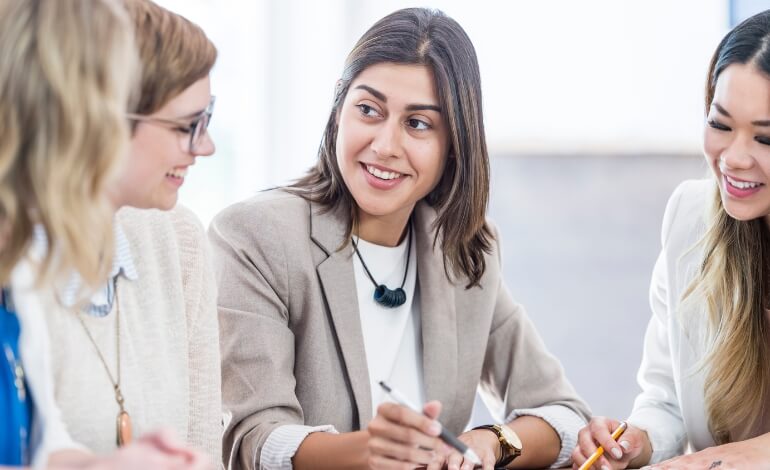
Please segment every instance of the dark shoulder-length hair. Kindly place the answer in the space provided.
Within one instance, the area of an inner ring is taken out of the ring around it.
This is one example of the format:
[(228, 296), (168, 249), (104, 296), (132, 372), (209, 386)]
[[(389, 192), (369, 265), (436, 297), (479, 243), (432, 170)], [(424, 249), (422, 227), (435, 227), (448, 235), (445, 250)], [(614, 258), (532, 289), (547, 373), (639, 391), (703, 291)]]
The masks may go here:
[(338, 166), (335, 145), (338, 127), (337, 115), (352, 82), (367, 67), (383, 62), (424, 65), (432, 70), (440, 103), (450, 136), (450, 150), (443, 176), (424, 200), (438, 212), (434, 227), (434, 247), (438, 242), (443, 250), (445, 272), (468, 280), (467, 287), (477, 286), (486, 269), (484, 254), (490, 252), (492, 233), (485, 220), (489, 190), (489, 164), (483, 122), (479, 66), (474, 48), (468, 36), (458, 23), (437, 9), (409, 8), (397, 11), (381, 19), (360, 38), (346, 60), (342, 76), (336, 87), (334, 99), (319, 151), (319, 161), (307, 174), (292, 185), (289, 190), (328, 209), (340, 208), (350, 214), (349, 235), (357, 223), (356, 203), (344, 182)]

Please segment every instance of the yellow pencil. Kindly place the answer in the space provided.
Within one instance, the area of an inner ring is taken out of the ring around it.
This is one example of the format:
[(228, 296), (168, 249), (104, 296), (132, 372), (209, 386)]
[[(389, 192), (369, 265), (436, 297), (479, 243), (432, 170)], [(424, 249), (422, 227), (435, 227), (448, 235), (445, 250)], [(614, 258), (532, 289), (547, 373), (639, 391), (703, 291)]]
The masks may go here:
[[(605, 451), (603, 447), (599, 446), (595, 452), (591, 456), (578, 470), (587, 470), (602, 456)], [(621, 422), (620, 424), (612, 434), (611, 436), (613, 440), (617, 441), (621, 436), (627, 428), (627, 422)]]

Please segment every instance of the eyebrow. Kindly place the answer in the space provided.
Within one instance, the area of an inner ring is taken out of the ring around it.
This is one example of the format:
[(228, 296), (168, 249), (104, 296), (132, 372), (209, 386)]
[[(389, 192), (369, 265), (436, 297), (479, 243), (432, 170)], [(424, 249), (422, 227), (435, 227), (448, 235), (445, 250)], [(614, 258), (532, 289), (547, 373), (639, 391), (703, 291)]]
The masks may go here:
[(732, 117), (729, 112), (725, 109), (719, 104), (715, 102), (712, 102), (712, 106), (721, 114), (729, 118), (731, 118)]
[(409, 105), (405, 108), (409, 111), (413, 111), (430, 110), (435, 111), (439, 113), (443, 112), (442, 111), (441, 107), (435, 105), (423, 104), (411, 104), (413, 105)]
[[(725, 109), (719, 104), (713, 101), (712, 106), (716, 108), (719, 113), (729, 118), (732, 117), (729, 112)], [(766, 120), (760, 120), (752, 121), (752, 125), (762, 127), (770, 127), (770, 119)]]
[(199, 116), (205, 112), (207, 108), (204, 108), (199, 110), (179, 117), (174, 119), (181, 120), (182, 120), (194, 118)]
[[(443, 112), (440, 106), (429, 104), (411, 104), (406, 107), (407, 111), (412, 111), (431, 110), (439, 113)], [(355, 87), (356, 89), (360, 89), (364, 90), (368, 92), (376, 98), (383, 102), (387, 103), (387, 97), (381, 92), (365, 84), (362, 84)]]

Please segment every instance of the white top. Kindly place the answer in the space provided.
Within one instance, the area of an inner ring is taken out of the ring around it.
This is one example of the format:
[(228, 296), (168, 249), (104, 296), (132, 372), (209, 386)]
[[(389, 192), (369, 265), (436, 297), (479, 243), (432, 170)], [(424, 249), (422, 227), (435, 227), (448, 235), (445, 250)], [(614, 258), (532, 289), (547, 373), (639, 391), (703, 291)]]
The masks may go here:
[[(58, 311), (61, 307), (59, 297), (66, 306), (72, 306), (83, 283), (78, 275), (74, 275), (61, 296), (57, 296), (53, 288), (42, 288), (36, 285), (37, 273), (36, 261), (42, 258), (49, 244), (42, 226), (36, 226), (33, 235), (32, 245), (27, 256), (14, 268), (11, 278), (11, 287), (12, 297), (21, 328), (20, 343), (21, 357), (30, 391), (34, 402), (34, 412), (31, 432), (32, 448), (32, 463), (35, 468), (46, 468), (49, 455), (55, 451), (69, 449), (86, 449), (81, 445), (75, 442), (68, 433), (59, 408), (55, 401), (53, 373), (48, 329), (45, 312), (50, 311)], [(113, 266), (113, 276), (120, 272), (125, 272), (131, 279), (136, 277), (127, 240), (119, 226), (115, 226), (116, 254)]]
[[(120, 224), (116, 222), (113, 227), (115, 250), (113, 262), (108, 281), (91, 295), (89, 304), (84, 306), (83, 310), (90, 315), (101, 317), (108, 315), (112, 309), (115, 298), (115, 287), (119, 278), (123, 278), (130, 281), (134, 281), (139, 277), (131, 252), (131, 246)], [(71, 281), (64, 288), (61, 295), (62, 303), (67, 307), (72, 307), (77, 303), (79, 294), (82, 287), (82, 279), (76, 274)]]
[[(380, 404), (389, 399), (378, 383), (383, 380), (400, 391), (414, 403), (421, 405), (425, 402), (422, 369), (422, 346), (419, 302), (416, 298), (416, 248), (413, 240), (406, 281), (403, 288), (406, 294), (406, 302), (399, 307), (391, 308), (380, 305), (373, 298), (375, 287), (357, 256), (352, 252), (356, 289), (372, 397), (373, 415)], [(292, 468), (291, 460), (306, 436), (312, 432), (338, 432), (332, 425), (311, 426), (285, 425), (277, 428), (271, 433), (263, 447), (260, 459), (260, 468), (268, 470), (288, 470)], [(407, 260), (408, 236), (397, 247), (384, 247), (357, 238), (358, 249), (367, 267), (378, 284), (384, 284), (394, 291), (404, 279), (404, 270)]]
[(57, 400), (70, 433), (75, 440), (99, 454), (116, 449), (116, 420), (118, 409), (112, 385), (100, 359), (76, 315), (81, 315), (105, 359), (111, 374), (116, 375), (116, 305), (120, 308), (121, 368), (121, 387), (135, 437), (163, 426), (171, 428), (179, 438), (210, 455), (213, 462), (219, 462), (221, 454), (221, 415), (220, 364), (216, 302), (216, 287), (211, 269), (207, 242), (201, 225), (189, 210), (178, 207), (169, 212), (122, 208), (115, 217), (127, 238), (137, 275), (132, 281), (130, 275), (117, 276), (117, 301), (107, 316), (99, 317), (61, 308), (45, 311), (53, 350), (53, 372)]
[(55, 299), (36, 286), (37, 271), (32, 261), (24, 260), (14, 268), (11, 278), (11, 289), (16, 313), (19, 320), (21, 332), (19, 341), (20, 355), (24, 367), (27, 384), (34, 403), (34, 410), (31, 434), (32, 465), (36, 468), (45, 468), (50, 454), (57, 450), (81, 448), (69, 436), (54, 397), (54, 388), (51, 358), (51, 348), (48, 339), (48, 330), (44, 313), (55, 305)]
[[(698, 365), (705, 355), (705, 346), (701, 340), (706, 324), (705, 305), (702, 314), (689, 312), (683, 317), (679, 307), (682, 294), (697, 273), (703, 256), (702, 248), (691, 250), (706, 231), (707, 208), (717, 188), (713, 180), (685, 181), (675, 191), (668, 202), (662, 226), (662, 250), (654, 268), (650, 290), (652, 314), (645, 337), (644, 352), (638, 376), (642, 391), (635, 400), (633, 411), (628, 422), (648, 432), (653, 451), (651, 463), (656, 463), (683, 453), (687, 444), (696, 451), (716, 445), (709, 431), (704, 396), (704, 372)], [(683, 318), (686, 322), (685, 326), (679, 322)]]
[[(392, 401), (379, 385), (379, 381), (385, 381), (398, 390), (419, 407), (425, 403), (425, 396), (422, 369), (422, 346), (419, 302), (415, 288), (417, 267), (415, 247), (413, 242), (406, 280), (403, 288), (406, 293), (406, 303), (396, 308), (383, 307), (372, 298), (375, 288), (357, 255), (353, 259), (357, 295), (372, 396), (373, 417), (379, 405), (385, 401)], [(375, 280), (393, 290), (401, 285), (407, 260), (407, 238), (397, 247), (387, 247), (373, 244), (363, 240), (358, 240), (358, 250)]]
[[(358, 257), (352, 254), (358, 303), (372, 395), (373, 416), (380, 403), (391, 400), (379, 385), (379, 381), (385, 380), (416, 405), (421, 406), (425, 403), (425, 397), (422, 362), (422, 342), (419, 294), (416, 284), (417, 274), (416, 248), (413, 242), (409, 264), (409, 269), (404, 287), (407, 297), (406, 303), (396, 308), (383, 307), (373, 300), (374, 285), (366, 273)], [(304, 439), (312, 432), (338, 433), (332, 425), (311, 426), (297, 425), (285, 425), (276, 428), (267, 439), (260, 454), (260, 470), (291, 470), (293, 457)], [(552, 405), (538, 408), (513, 410), (505, 419), (506, 423), (523, 415), (535, 416), (545, 420), (560, 435), (561, 449), (557, 460), (552, 467), (557, 468), (568, 464), (571, 453), (577, 443), (577, 433), (585, 424), (581, 417), (564, 405)], [(392, 289), (399, 287), (403, 279), (408, 236), (398, 247), (385, 247), (361, 240), (357, 240), (359, 251), (376, 282)]]

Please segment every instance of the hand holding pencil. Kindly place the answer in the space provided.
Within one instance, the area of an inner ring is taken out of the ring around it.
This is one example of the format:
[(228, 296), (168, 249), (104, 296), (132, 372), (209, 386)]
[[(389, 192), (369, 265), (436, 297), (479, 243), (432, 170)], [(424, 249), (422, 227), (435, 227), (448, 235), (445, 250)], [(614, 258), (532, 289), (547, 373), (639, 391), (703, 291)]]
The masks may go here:
[(651, 447), (646, 432), (625, 423), (607, 417), (595, 417), (578, 433), (578, 444), (572, 455), (574, 470), (617, 470), (629, 467), (638, 467), (648, 463), (651, 455)]

